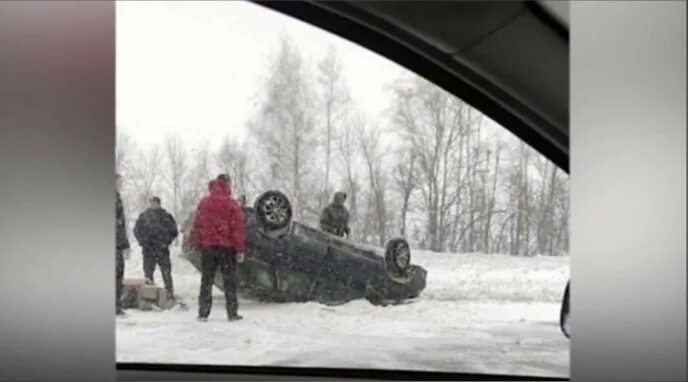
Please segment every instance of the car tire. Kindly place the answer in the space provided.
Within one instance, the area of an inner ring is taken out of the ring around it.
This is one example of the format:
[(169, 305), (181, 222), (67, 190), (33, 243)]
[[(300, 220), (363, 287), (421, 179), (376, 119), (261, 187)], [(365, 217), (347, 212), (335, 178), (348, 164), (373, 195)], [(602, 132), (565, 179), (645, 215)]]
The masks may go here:
[(260, 196), (256, 201), (254, 207), (256, 214), (257, 222), (262, 229), (267, 232), (282, 230), (290, 225), (292, 218), (292, 209), (291, 204), (286, 196), (282, 192), (276, 191), (267, 191)]
[(396, 238), (387, 242), (385, 252), (385, 262), (388, 270), (394, 275), (400, 275), (405, 274), (410, 267), (411, 261), (410, 247), (407, 241), (402, 238)]

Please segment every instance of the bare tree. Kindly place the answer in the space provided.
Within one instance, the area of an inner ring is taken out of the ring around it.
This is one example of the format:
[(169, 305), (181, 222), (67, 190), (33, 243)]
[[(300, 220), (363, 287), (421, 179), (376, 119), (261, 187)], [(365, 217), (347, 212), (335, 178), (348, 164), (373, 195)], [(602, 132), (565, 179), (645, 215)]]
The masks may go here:
[(162, 154), (159, 146), (155, 145), (145, 150), (139, 150), (136, 162), (136, 166), (133, 169), (132, 179), (135, 184), (135, 204), (139, 212), (147, 208), (151, 197), (158, 193), (159, 189), (159, 182), (161, 179), (161, 166)]
[(387, 214), (385, 197), (386, 189), (386, 179), (383, 168), (382, 161), (384, 154), (380, 140), (380, 131), (374, 128), (366, 129), (364, 120), (360, 120), (359, 124), (357, 128), (360, 141), (360, 146), (368, 174), (370, 199), (374, 212), (372, 215), (374, 219), (379, 245), (384, 245), (386, 240), (387, 222), (388, 218)]
[(367, 123), (351, 101), (337, 53), (331, 47), (313, 70), (289, 37), (283, 35), (269, 64), (265, 83), (257, 92), (254, 114), (246, 123), (248, 138), (243, 143), (226, 136), (216, 149), (205, 143), (188, 151), (177, 136), (169, 134), (161, 147), (138, 149), (133, 138), (123, 134), (117, 136), (116, 168), (125, 174), (126, 183), (122, 195), (133, 212), (145, 208), (149, 197), (161, 190), (170, 192), (175, 216), (186, 217), (194, 208), (218, 170), (231, 175), (236, 194), (275, 188), (284, 191), (292, 201), (296, 220), (314, 222), (335, 188), (347, 192), (353, 239), (382, 246), (391, 233), (399, 231), (413, 246), (434, 251), (504, 253), (518, 255), (566, 253), (568, 246), (568, 178), (551, 163), (505, 131), (490, 132), (494, 124), (484, 123), (481, 113), (429, 82), (416, 76), (403, 77), (390, 88), (391, 102), (389, 123), (396, 129), (391, 141), (377, 125)]
[(187, 154), (179, 134), (175, 133), (171, 133), (166, 136), (165, 145), (165, 151), (168, 167), (166, 173), (166, 181), (172, 197), (172, 209), (175, 219), (180, 219), (182, 193), (188, 171)]
[[(492, 177), (492, 181), (491, 188), (487, 194), (489, 199), (486, 208), (487, 209), (483, 231), (483, 246), (484, 252), (489, 253), (493, 252), (494, 250), (491, 244), (493, 218), (495, 211), (496, 203), (497, 187), (499, 179), (500, 170), (500, 155), (503, 146), (498, 141), (495, 145), (494, 156), (494, 167), (491, 175)], [(487, 155), (486, 165), (489, 165), (490, 157), (492, 152), (488, 150)]]
[(402, 148), (395, 167), (394, 166), (393, 180), (400, 197), (401, 197), (401, 207), (399, 223), (400, 227), (400, 235), (405, 237), (406, 231), (407, 217), (410, 205), (410, 200), (412, 193), (416, 187), (415, 183), (416, 179), (415, 171), (416, 173), (415, 153), (411, 150), (407, 148)]
[(120, 193), (122, 198), (125, 201), (124, 206), (126, 210), (126, 216), (128, 220), (126, 225), (129, 230), (133, 226), (132, 221), (137, 215), (139, 207), (138, 203), (139, 197), (139, 191), (136, 185), (138, 172), (137, 168), (139, 165), (137, 158), (139, 154), (134, 138), (127, 134), (118, 131), (116, 137), (115, 164), (116, 172), (123, 176), (122, 188)]
[(517, 149), (517, 158), (510, 177), (510, 198), (514, 212), (514, 220), (512, 224), (510, 243), (510, 253), (513, 255), (528, 255), (530, 252), (530, 220), (529, 201), (530, 197), (529, 192), (529, 172), (528, 172), (530, 152), (524, 142), (519, 142)]
[(226, 135), (216, 155), (216, 162), (221, 171), (230, 175), (233, 185), (233, 189), (236, 194), (244, 194), (248, 191), (250, 180), (248, 168), (248, 158), (242, 146), (237, 142), (229, 138), (230, 137)]
[(562, 227), (564, 222), (568, 221), (568, 201), (567, 184), (562, 178), (559, 171), (554, 164), (542, 157), (536, 157), (534, 163), (539, 182), (535, 186), (539, 186), (539, 190), (536, 201), (537, 205), (533, 210), (536, 235), (536, 245), (537, 253), (542, 254), (556, 255), (568, 251), (564, 244), (567, 234)]
[(440, 251), (444, 249), (449, 232), (449, 210), (456, 202), (458, 193), (451, 176), (456, 173), (454, 167), (458, 140), (465, 124), (470, 123), (466, 117), (466, 106), (457, 99), (434, 85), (416, 76), (410, 82), (398, 82), (395, 86), (395, 122), (399, 128), (402, 140), (411, 147), (418, 162), (418, 173), (419, 187), (424, 199), (424, 208), (427, 214), (427, 233), (430, 250)]
[(560, 171), (557, 176), (561, 184), (561, 187), (557, 195), (557, 202), (558, 218), (556, 240), (556, 246), (550, 250), (550, 254), (554, 255), (568, 253), (569, 249), (569, 210), (570, 206), (569, 201), (569, 178)]
[(129, 135), (122, 132), (118, 132), (116, 138), (115, 163), (115, 171), (124, 176), (133, 165), (136, 148), (133, 138)]
[(251, 125), (255, 133), (256, 145), (262, 152), (262, 157), (268, 168), (272, 185), (285, 190), (292, 197), (296, 218), (302, 220), (309, 207), (308, 200), (315, 196), (308, 193), (315, 188), (310, 183), (314, 182), (308, 167), (316, 140), (315, 127), (314, 94), (302, 56), (289, 37), (282, 36), (278, 51), (271, 64), (270, 75), (261, 91), (264, 95), (257, 116)]
[(341, 64), (334, 46), (329, 46), (326, 57), (320, 62), (318, 82), (320, 86), (320, 91), (324, 105), (324, 121), (325, 127), (324, 131), (325, 167), (325, 171), (322, 188), (318, 200), (318, 209), (322, 208), (330, 193), (329, 189), (331, 168), (332, 144), (335, 126), (350, 98), (349, 93), (341, 73)]
[(187, 187), (184, 188), (184, 194), (182, 198), (182, 216), (186, 217), (189, 214), (195, 209), (197, 203), (203, 195), (207, 193), (209, 181), (214, 178), (212, 162), (212, 154), (206, 142), (203, 142), (191, 151), (192, 164), (189, 168), (189, 173), (187, 177)]
[(360, 229), (360, 219), (358, 197), (361, 187), (358, 174), (358, 170), (360, 163), (360, 152), (358, 149), (358, 131), (355, 118), (350, 115), (346, 122), (342, 124), (340, 128), (336, 129), (335, 144), (341, 171), (341, 175), (348, 196), (348, 200), (351, 222), (352, 234), (354, 238), (362, 239), (362, 234), (365, 230)]

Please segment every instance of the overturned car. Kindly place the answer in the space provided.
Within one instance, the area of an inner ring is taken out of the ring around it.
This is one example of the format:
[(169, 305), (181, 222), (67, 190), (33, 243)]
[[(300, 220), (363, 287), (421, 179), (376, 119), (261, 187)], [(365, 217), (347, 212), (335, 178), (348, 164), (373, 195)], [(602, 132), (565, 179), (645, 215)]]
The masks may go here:
[[(245, 261), (238, 266), (237, 292), (244, 297), (272, 302), (299, 302), (314, 301), (330, 305), (340, 304), (356, 299), (364, 298), (376, 305), (385, 305), (399, 303), (418, 297), (425, 287), (427, 271), (419, 266), (411, 264), (410, 247), (404, 238), (392, 239), (387, 243), (383, 254), (376, 248), (360, 245), (292, 220), (292, 207), (286, 196), (278, 191), (269, 191), (262, 194), (256, 201), (253, 207), (244, 208), (247, 247)], [(187, 223), (184, 232), (183, 255), (196, 269), (201, 270), (201, 253), (189, 244), (188, 239), (192, 224)], [(222, 278), (218, 272), (214, 282), (217, 287), (222, 288)]]

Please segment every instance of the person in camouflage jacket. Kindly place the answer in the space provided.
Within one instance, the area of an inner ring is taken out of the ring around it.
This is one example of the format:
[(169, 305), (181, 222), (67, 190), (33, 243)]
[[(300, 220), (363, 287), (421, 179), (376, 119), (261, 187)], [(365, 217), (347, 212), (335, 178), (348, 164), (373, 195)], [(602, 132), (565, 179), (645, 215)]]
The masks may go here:
[(320, 219), (320, 226), (323, 231), (342, 237), (350, 235), (349, 221), (350, 215), (348, 209), (343, 205), (347, 197), (346, 193), (339, 191), (334, 194), (332, 202), (326, 207), (322, 211)]

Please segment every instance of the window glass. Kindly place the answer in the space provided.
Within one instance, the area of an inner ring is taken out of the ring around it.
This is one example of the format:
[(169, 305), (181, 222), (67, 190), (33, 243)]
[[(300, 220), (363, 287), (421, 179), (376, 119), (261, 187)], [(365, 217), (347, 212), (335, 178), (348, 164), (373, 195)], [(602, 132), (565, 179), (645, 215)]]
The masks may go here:
[[(387, 369), (557, 376), (569, 375), (569, 343), (558, 327), (561, 299), (569, 277), (569, 176), (484, 114), (419, 76), (362, 47), (297, 20), (248, 2), (117, 2), (117, 172), (122, 176), (120, 191), (130, 249), (124, 264), (123, 297), (125, 314), (117, 319), (117, 362)], [(238, 309), (220, 288), (236, 283)], [(232, 180), (221, 185), (217, 175), (225, 174)], [(147, 275), (154, 284), (142, 286)], [(202, 293), (202, 278), (209, 287)]]

